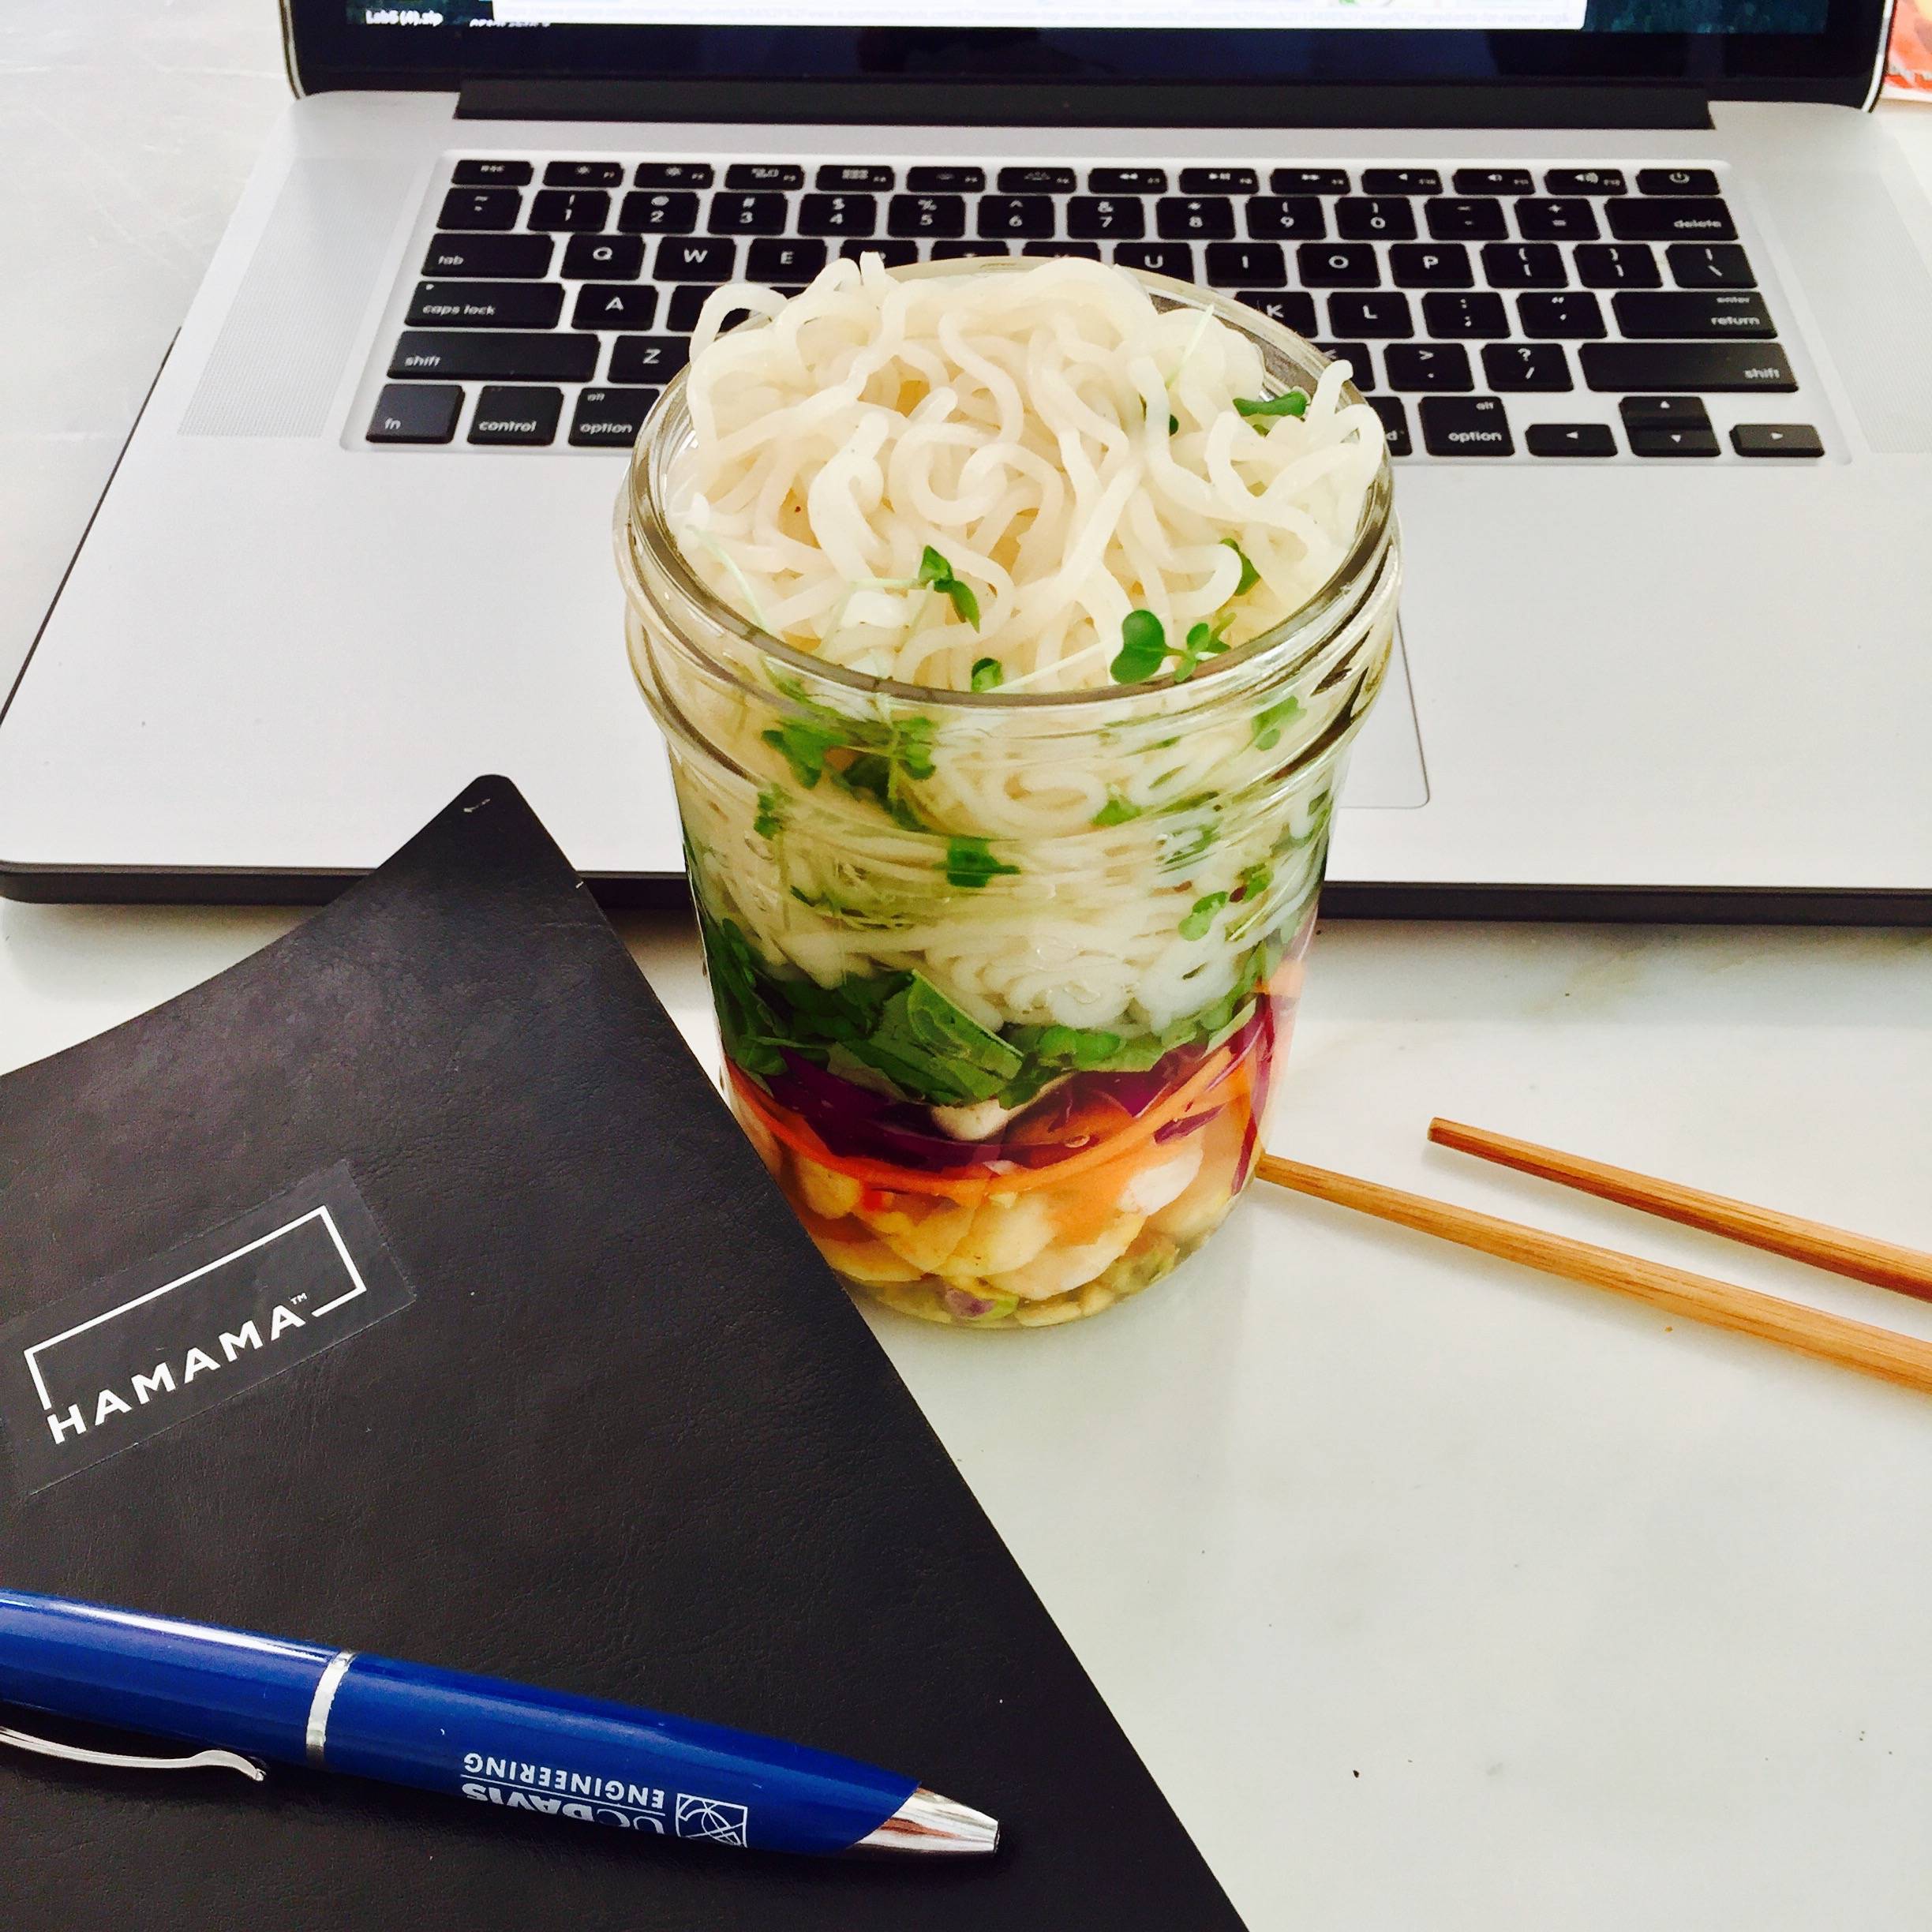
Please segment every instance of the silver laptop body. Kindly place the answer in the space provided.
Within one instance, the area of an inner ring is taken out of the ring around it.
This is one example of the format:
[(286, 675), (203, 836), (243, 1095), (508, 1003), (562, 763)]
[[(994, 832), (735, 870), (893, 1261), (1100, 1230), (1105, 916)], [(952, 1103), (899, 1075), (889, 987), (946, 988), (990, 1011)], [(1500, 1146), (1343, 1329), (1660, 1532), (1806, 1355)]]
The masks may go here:
[(774, 281), (870, 239), (904, 253), (1077, 248), (1213, 279), (1348, 353), (1404, 446), (1397, 479), (1407, 557), (1401, 665), (1355, 762), (1332, 860), (1331, 908), (1375, 913), (1923, 920), (1932, 904), (1932, 627), (1923, 593), (1932, 507), (1932, 208), (1869, 116), (1884, 9), (1837, 0), (1816, 32), (1657, 34), (1611, 24), (1619, 5), (1717, 21), (1732, 0), (1597, 0), (1571, 24), (1533, 0), (1396, 0), (1377, 28), (1335, 28), (1321, 6), (1197, 9), (1232, 24), (1179, 32), (1189, 9), (1126, 0), (1101, 32), (1084, 6), (1023, 10), (1072, 24), (1009, 28), (992, 4), (912, 29), (911, 8), (851, 4), (833, 22), (748, 6), (732, 30), (676, 24), (729, 9), (631, 0), (453, 0), (443, 13), (288, 0), (294, 99), (260, 160), (0, 724), (0, 888), (39, 898), (318, 899), (373, 865), (479, 771), (507, 772), (613, 901), (675, 889), (680, 850), (663, 753), (626, 666), (608, 535), (626, 442), (703, 288), (728, 273)]

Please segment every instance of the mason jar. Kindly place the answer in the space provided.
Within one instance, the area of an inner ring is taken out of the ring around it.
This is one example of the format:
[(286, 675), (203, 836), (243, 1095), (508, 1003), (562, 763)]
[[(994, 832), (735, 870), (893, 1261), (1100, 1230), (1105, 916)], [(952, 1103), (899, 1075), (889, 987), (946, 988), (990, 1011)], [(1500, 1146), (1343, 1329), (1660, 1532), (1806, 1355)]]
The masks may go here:
[[(1355, 539), (1320, 593), (1286, 621), (1179, 680), (1060, 692), (964, 692), (911, 686), (851, 671), (788, 646), (722, 604), (680, 552), (672, 534), (680, 459), (694, 436), (680, 376), (644, 425), (617, 511), (617, 544), (635, 675), (668, 743), (732, 1107), (826, 1260), (848, 1285), (912, 1316), (976, 1329), (1050, 1326), (1104, 1310), (1167, 1275), (1212, 1234), (1250, 1178), (1290, 1039), (1346, 754), (1386, 674), (1400, 571), (1386, 456), (1368, 491)], [(1272, 393), (1312, 387), (1326, 361), (1312, 346), (1238, 303), (1151, 275), (1144, 278), (1157, 305), (1207, 309), (1257, 344)]]

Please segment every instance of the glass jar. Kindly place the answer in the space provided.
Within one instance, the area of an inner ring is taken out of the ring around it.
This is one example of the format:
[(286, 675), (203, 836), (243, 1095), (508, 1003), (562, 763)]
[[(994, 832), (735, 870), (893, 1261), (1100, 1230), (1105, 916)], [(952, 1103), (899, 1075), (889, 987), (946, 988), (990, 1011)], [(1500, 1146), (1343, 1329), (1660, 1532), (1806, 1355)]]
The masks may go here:
[[(677, 549), (669, 520), (679, 458), (693, 435), (680, 377), (646, 423), (618, 508), (617, 542), (634, 671), (668, 743), (732, 1106), (826, 1258), (848, 1283), (906, 1312), (967, 1327), (1044, 1327), (1101, 1311), (1165, 1275), (1211, 1235), (1250, 1178), (1294, 1013), (1346, 752), (1385, 675), (1395, 616), (1399, 560), (1386, 458), (1370, 489), (1354, 544), (1320, 593), (1290, 620), (1178, 681), (1058, 693), (971, 694), (902, 685), (833, 665), (770, 638), (719, 602)], [(1194, 286), (1144, 276), (1157, 304), (1206, 309), (1258, 344), (1272, 392), (1312, 387), (1325, 361), (1316, 349), (1249, 309)]]

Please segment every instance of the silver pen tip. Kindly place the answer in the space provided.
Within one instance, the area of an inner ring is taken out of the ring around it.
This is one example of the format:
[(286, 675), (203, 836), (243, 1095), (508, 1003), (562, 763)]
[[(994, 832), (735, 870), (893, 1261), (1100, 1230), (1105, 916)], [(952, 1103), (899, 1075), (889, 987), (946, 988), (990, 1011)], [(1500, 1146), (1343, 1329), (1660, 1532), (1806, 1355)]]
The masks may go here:
[(853, 1848), (940, 1853), (991, 1854), (998, 1849), (1001, 1832), (998, 1821), (941, 1795), (923, 1788), (915, 1791), (897, 1811)]

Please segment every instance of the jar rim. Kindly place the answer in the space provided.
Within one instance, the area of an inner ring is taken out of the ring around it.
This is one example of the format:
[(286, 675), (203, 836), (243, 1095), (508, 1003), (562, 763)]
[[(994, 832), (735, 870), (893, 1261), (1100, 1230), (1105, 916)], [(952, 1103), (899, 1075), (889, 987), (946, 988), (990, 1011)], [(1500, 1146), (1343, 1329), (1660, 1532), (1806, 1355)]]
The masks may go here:
[[(910, 683), (858, 671), (786, 643), (724, 602), (696, 572), (673, 537), (661, 509), (668, 426), (690, 420), (684, 401), (689, 364), (666, 387), (632, 451), (623, 498), (627, 544), (644, 544), (657, 571), (703, 623), (724, 631), (782, 667), (863, 698), (881, 698), (966, 714), (1071, 712), (1099, 704), (1117, 707), (1139, 695), (1185, 689), (1196, 692), (1279, 653), (1290, 670), (1332, 637), (1338, 621), (1372, 586), (1394, 531), (1392, 467), (1387, 447), (1366, 493), (1356, 531), (1342, 558), (1312, 596), (1277, 624), (1198, 668), (1184, 684), (1172, 671), (1136, 683), (1048, 691), (966, 691)], [(1121, 265), (1159, 301), (1211, 313), (1306, 373), (1310, 388), (1329, 361), (1312, 343), (1267, 316), (1210, 288)], [(967, 264), (927, 260), (885, 271), (897, 279), (968, 279), (977, 275), (1035, 270), (1048, 264), (1038, 258), (978, 257)], [(1342, 393), (1347, 402), (1366, 402), (1353, 380), (1344, 380)], [(753, 317), (740, 327), (767, 327), (769, 318)], [(1305, 649), (1284, 650), (1305, 637)]]

